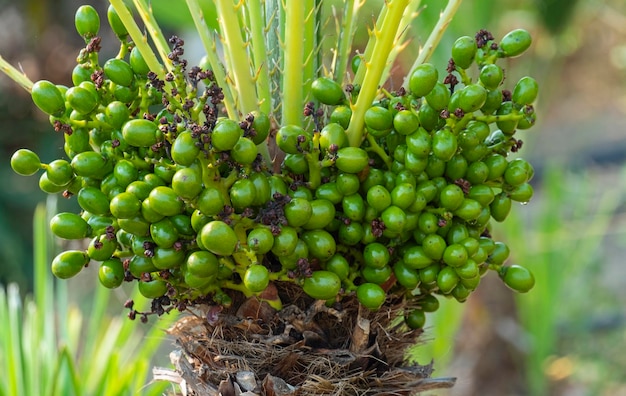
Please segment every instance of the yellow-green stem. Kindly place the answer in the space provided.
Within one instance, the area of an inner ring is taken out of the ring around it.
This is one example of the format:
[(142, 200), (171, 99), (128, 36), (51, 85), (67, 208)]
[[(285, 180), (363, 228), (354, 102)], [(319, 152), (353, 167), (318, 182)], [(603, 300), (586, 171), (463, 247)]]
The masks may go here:
[[(462, 1), (463, 0), (449, 0), (447, 5), (443, 12), (441, 13), (437, 23), (433, 29), (422, 49), (420, 51), (410, 70), (412, 70), (419, 65), (428, 61), (441, 39), (450, 22), (451, 22)], [(405, 89), (408, 85), (408, 78), (405, 78), (403, 85)]]
[[(209, 64), (217, 81), (226, 82), (226, 75), (223, 66), (218, 58), (216, 48), (207, 24), (206, 23), (198, 0), (186, 0), (188, 8), (193, 19), (194, 23), (204, 47)], [(232, 93), (229, 85), (225, 84), (221, 84), (220, 86), (224, 95), (223, 103), (230, 118), (235, 120), (239, 116), (236, 109)]]
[(409, 0), (389, 0), (386, 4), (386, 13), (380, 29), (376, 29), (373, 33), (376, 40), (372, 52), (372, 57), (364, 59), (365, 74), (359, 95), (356, 103), (352, 105), (353, 112), (347, 132), (350, 145), (354, 147), (360, 146), (363, 138), (363, 132), (364, 116), (365, 112), (370, 106), (378, 92), (380, 80), (386, 66), (388, 58), (393, 46), (404, 12)]
[(269, 116), (272, 110), (271, 92), (269, 76), (269, 67), (267, 54), (267, 50), (265, 42), (264, 21), (261, 2), (255, 1), (249, 1), (244, 4), (247, 10), (250, 34), (250, 46), (252, 50), (252, 57), (255, 74), (254, 78), (256, 83), (259, 109)]
[(381, 85), (387, 80), (390, 74), (391, 70), (395, 63), (395, 60), (401, 51), (402, 52), (408, 45), (409, 41), (404, 41), (407, 33), (410, 29), (409, 28), (414, 19), (419, 15), (418, 8), (421, 3), (421, 0), (412, 0), (405, 10), (403, 17), (400, 23), (400, 29), (398, 33), (392, 49), (388, 58), (386, 66), (380, 81)]
[(282, 124), (302, 126), (303, 98), (304, 100), (302, 64), (304, 53), (304, 48), (303, 43), (304, 39), (305, 5), (303, 1), (291, 1), (285, 9), (285, 36), (283, 56), (284, 56), (284, 68), (282, 76)]
[(303, 0), (304, 6), (304, 39), (302, 43), (303, 49), (302, 83), (304, 96), (303, 94), (302, 107), (304, 102), (310, 100), (308, 96), (311, 84), (317, 74), (318, 55), (316, 34), (318, 26), (316, 26), (317, 20), (317, 14), (318, 10), (315, 3), (315, 0)]
[(333, 75), (336, 82), (342, 83), (346, 76), (347, 67), (350, 63), (350, 58), (353, 38), (357, 27), (358, 11), (363, 3), (359, 0), (346, 0), (344, 3), (344, 14), (342, 20), (342, 25), (341, 30), (339, 33), (339, 42), (337, 48), (337, 55), (335, 59), (334, 71)]
[(168, 71), (172, 71), (173, 69), (172, 61), (168, 57), (170, 50), (169, 46), (158, 24), (153, 15), (149, 6), (147, 5), (145, 0), (133, 0), (134, 4), (146, 27), (165, 66)]
[(247, 46), (242, 37), (240, 21), (237, 14), (238, 8), (242, 6), (242, 1), (233, 6), (233, 0), (216, 0), (215, 2), (217, 7), (222, 38), (224, 45), (224, 51), (232, 74), (230, 76), (234, 84), (234, 90), (237, 94), (236, 102), (240, 115), (247, 114), (257, 109), (257, 95), (254, 81), (250, 66)]
[(384, 3), (379, 13), (376, 22), (375, 26), (372, 31), (368, 31), (369, 37), (366, 47), (364, 51), (361, 55), (362, 59), (361, 65), (358, 69), (353, 80), (353, 84), (357, 85), (361, 85), (363, 81), (367, 69), (365, 66), (365, 60), (372, 59), (372, 54), (377, 38), (375, 32), (380, 30), (387, 13), (387, 8)]
[[(159, 61), (147, 42), (147, 38), (143, 34), (137, 24), (136, 24), (132, 15), (122, 0), (110, 0), (111, 4), (114, 8), (128, 32), (135, 45), (151, 71), (157, 74), (160, 79), (164, 79), (165, 73), (163, 66)], [(167, 81), (165, 85), (170, 85)]]
[(10, 64), (0, 55), (0, 70), (27, 91), (30, 92), (34, 83), (24, 74), (15, 68)]

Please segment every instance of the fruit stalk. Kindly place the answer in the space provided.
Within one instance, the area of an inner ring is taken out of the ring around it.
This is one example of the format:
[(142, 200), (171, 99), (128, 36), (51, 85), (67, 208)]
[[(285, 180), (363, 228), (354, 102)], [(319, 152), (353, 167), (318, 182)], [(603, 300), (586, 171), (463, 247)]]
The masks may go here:
[(372, 52), (372, 57), (363, 61), (366, 68), (365, 75), (357, 101), (352, 106), (353, 113), (347, 131), (350, 146), (359, 147), (363, 139), (363, 132), (364, 116), (365, 112), (376, 97), (383, 72), (386, 66), (388, 57), (391, 50), (406, 7), (408, 4), (408, 0), (392, 0), (385, 3), (386, 10), (384, 18), (380, 29), (375, 28), (372, 33), (375, 37), (375, 43)]
[(232, 73), (226, 81), (231, 81), (235, 88), (234, 91), (237, 92), (236, 103), (241, 116), (258, 109), (256, 89), (250, 67), (248, 54), (246, 51), (247, 44), (244, 42), (237, 13), (242, 6), (242, 2), (236, 5), (230, 0), (216, 0), (217, 9), (220, 16), (219, 21), (221, 32), (220, 37), (224, 44), (225, 57), (229, 67), (228, 69)]
[(252, 1), (244, 3), (247, 11), (246, 15), (249, 28), (249, 38), (252, 55), (252, 59), (254, 70), (254, 80), (256, 84), (256, 89), (259, 109), (266, 114), (271, 114), (272, 108), (271, 93), (269, 75), (269, 67), (264, 33), (265, 23), (261, 2)]
[(291, 125), (302, 126), (302, 108), (304, 96), (303, 83), (304, 76), (302, 72), (302, 63), (304, 56), (304, 48), (303, 43), (305, 39), (305, 3), (299, 1), (289, 3), (289, 7), (285, 7), (285, 32), (289, 32), (285, 36), (284, 41), (283, 58), (284, 64), (283, 68), (282, 89), (282, 117), (281, 121), (283, 125)]
[[(218, 58), (214, 41), (211, 37), (211, 33), (204, 19), (204, 16), (198, 0), (186, 0), (189, 10), (194, 22), (194, 24), (204, 47), (208, 61), (217, 81), (226, 81), (226, 75)], [(230, 118), (235, 118), (238, 116), (234, 101), (233, 95), (229, 85), (223, 85), (222, 90), (224, 97), (223, 103)]]
[(33, 82), (24, 74), (15, 68), (11, 65), (0, 55), (0, 70), (27, 91), (30, 92), (33, 85)]
[[(457, 11), (463, 0), (449, 0), (447, 6), (441, 14), (435, 26), (410, 69), (411, 71), (419, 65), (428, 61), (436, 48), (447, 28)], [(408, 86), (408, 75), (403, 84), (404, 89)]]
[(170, 49), (166, 40), (159, 26), (145, 0), (132, 0), (147, 29), (167, 70), (171, 72), (173, 69), (172, 61), (168, 57)]
[(342, 26), (339, 35), (338, 49), (335, 57), (334, 72), (334, 79), (339, 82), (343, 81), (346, 76), (346, 72), (347, 68), (350, 63), (350, 58), (353, 40), (357, 25), (358, 14), (363, 2), (354, 0), (346, 0), (344, 3), (344, 9), (345, 11), (342, 20)]
[(132, 15), (122, 0), (110, 0), (111, 5), (113, 6), (119, 17), (142, 56), (151, 71), (157, 74), (158, 78), (163, 79), (165, 74), (163, 67), (148, 44), (147, 40), (134, 20)]

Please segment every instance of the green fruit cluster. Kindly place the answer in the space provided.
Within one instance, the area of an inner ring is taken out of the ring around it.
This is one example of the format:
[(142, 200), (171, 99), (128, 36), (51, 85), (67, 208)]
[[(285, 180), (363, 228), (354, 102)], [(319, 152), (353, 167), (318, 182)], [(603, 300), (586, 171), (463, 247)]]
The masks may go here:
[[(87, 44), (72, 75), (74, 86), (68, 88), (45, 81), (36, 82), (31, 92), (34, 103), (49, 116), (54, 129), (64, 134), (66, 157), (44, 165), (32, 150), (19, 149), (10, 160), (14, 171), (27, 176), (42, 170), (40, 186), (43, 191), (75, 198), (83, 211), (79, 213), (59, 213), (49, 223), (53, 234), (64, 239), (91, 238), (87, 249), (61, 252), (52, 263), (52, 272), (61, 279), (75, 276), (91, 261), (100, 262), (99, 278), (104, 287), (115, 288), (126, 282), (136, 282), (141, 293), (163, 305), (175, 302), (187, 304), (208, 298), (225, 305), (231, 303), (226, 288), (258, 296), (279, 308), (279, 297), (265, 291), (272, 282), (295, 282), (312, 298), (333, 302), (353, 293), (366, 308), (378, 310), (392, 293), (420, 300), (420, 309), (406, 313), (406, 323), (413, 328), (424, 325), (424, 313), (438, 309), (438, 295), (465, 301), (488, 269), (495, 270), (509, 287), (525, 293), (533, 286), (533, 275), (521, 266), (504, 266), (510, 250), (504, 243), (494, 241), (489, 234), (490, 220), (504, 221), (514, 202), (527, 202), (532, 196), (533, 167), (522, 158), (508, 159), (508, 154), (522, 147), (515, 131), (533, 126), (537, 83), (528, 76), (520, 80), (511, 92), (501, 89), (503, 71), (495, 62), (503, 57), (520, 55), (531, 42), (525, 31), (513, 31), (498, 45), (483, 31), (474, 38), (462, 37), (454, 44), (447, 76), (442, 79), (434, 65), (422, 64), (410, 73), (407, 90), (381, 96), (364, 114), (365, 138), (359, 147), (351, 147), (346, 133), (352, 118), (351, 100), (359, 93), (357, 86), (347, 98), (340, 84), (326, 77), (314, 81), (310, 91), (316, 102), (307, 106), (304, 113), (316, 118), (309, 128), (289, 124), (272, 129), (269, 115), (254, 111), (238, 120), (223, 117), (221, 90), (211, 71), (186, 65), (181, 39), (171, 38), (173, 70), (162, 80), (151, 72), (111, 7), (108, 14), (109, 23), (124, 45), (118, 56), (101, 63), (98, 56), (100, 19), (93, 8), (83, 5), (76, 14), (76, 28)], [(258, 148), (272, 138), (283, 154), (282, 173), (273, 173)], [(467, 69), (476, 63), (479, 75), (473, 82)]]

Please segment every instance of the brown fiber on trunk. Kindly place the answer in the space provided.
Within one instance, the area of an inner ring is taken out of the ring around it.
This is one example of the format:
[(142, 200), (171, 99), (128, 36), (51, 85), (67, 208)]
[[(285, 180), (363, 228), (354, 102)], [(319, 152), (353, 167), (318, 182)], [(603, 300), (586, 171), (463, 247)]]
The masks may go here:
[(245, 299), (233, 293), (233, 306), (220, 312), (216, 307), (202, 307), (193, 314), (181, 318), (168, 332), (175, 337), (178, 349), (170, 356), (178, 372), (182, 395), (242, 395), (247, 396), (314, 395), (413, 395), (426, 390), (453, 387), (455, 378), (431, 379), (432, 364), (424, 366), (407, 364), (407, 349), (416, 344), (422, 331), (408, 329), (402, 319), (404, 311), (412, 308), (406, 300), (399, 298), (389, 301), (378, 312), (371, 312), (359, 306), (355, 298), (348, 297), (333, 307), (328, 307), (321, 301), (313, 301), (291, 284), (279, 284), (278, 292), (283, 302), (294, 301), (298, 304), (286, 304), (279, 312), (255, 298)]

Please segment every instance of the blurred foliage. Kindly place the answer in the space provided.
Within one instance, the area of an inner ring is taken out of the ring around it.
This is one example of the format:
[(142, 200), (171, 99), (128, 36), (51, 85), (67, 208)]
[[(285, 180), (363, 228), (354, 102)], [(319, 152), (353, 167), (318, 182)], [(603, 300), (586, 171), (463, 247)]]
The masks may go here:
[[(140, 394), (147, 396), (159, 396), (173, 386), (167, 382), (149, 383), (153, 359), (165, 337), (162, 329), (173, 321), (176, 315), (167, 315), (159, 320), (159, 325), (142, 326), (123, 317), (111, 317), (107, 311), (113, 301), (110, 290), (96, 285), (97, 281), (90, 280), (91, 288), (96, 291), (82, 302), (90, 304), (84, 309), (70, 302), (75, 299), (69, 282), (56, 282), (48, 269), (49, 263), (54, 254), (48, 227), (49, 211), (53, 207), (39, 204), (35, 212), (34, 230), (35, 292), (22, 301), (17, 284), (10, 284), (6, 289), (0, 285), (0, 322), (7, 325), (0, 327), (0, 370), (3, 374), (3, 379), (0, 383), (0, 395), (109, 396)], [(149, 302), (136, 291), (132, 297), (139, 308), (145, 307)]]

